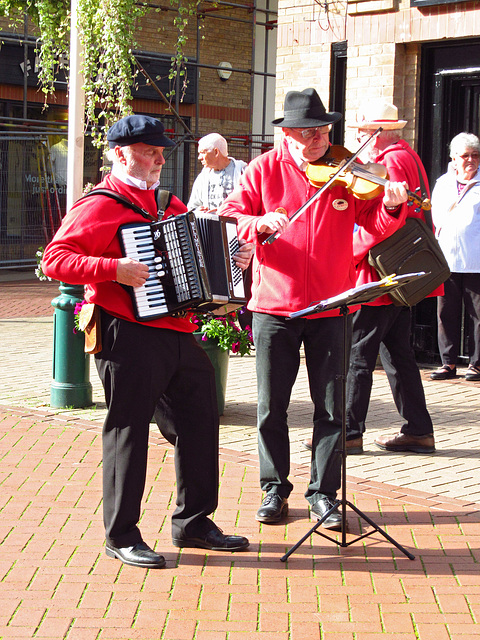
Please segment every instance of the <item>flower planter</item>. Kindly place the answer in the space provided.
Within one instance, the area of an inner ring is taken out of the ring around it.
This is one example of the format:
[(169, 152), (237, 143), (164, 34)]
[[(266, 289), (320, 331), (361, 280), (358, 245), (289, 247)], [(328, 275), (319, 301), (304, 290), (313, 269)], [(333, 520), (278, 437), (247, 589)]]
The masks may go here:
[(202, 340), (202, 333), (198, 331), (193, 334), (197, 342), (204, 350), (207, 354), (214, 368), (218, 410), (219, 416), (223, 415), (225, 406), (226, 389), (228, 372), (229, 356), (229, 352), (221, 349), (215, 341), (210, 339)]

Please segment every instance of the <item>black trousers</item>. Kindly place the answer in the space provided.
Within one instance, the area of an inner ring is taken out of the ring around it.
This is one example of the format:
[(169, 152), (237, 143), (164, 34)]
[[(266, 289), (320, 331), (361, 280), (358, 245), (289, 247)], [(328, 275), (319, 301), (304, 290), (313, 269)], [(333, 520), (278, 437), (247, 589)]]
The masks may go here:
[(456, 364), (460, 351), (462, 316), (462, 300), (468, 315), (468, 346), (469, 364), (480, 367), (480, 273), (452, 273), (444, 284), (444, 296), (438, 297), (437, 301), (438, 325), (438, 339), (439, 349), (443, 364)]
[(138, 525), (146, 475), (149, 427), (157, 403), (168, 413), (170, 428), (175, 430), (175, 465), (177, 481), (176, 508), (172, 517), (173, 537), (187, 537), (213, 527), (207, 516), (217, 507), (218, 485), (218, 415), (213, 368), (206, 354), (196, 343), (192, 335), (170, 330), (149, 327), (115, 318), (102, 311), (102, 351), (95, 356), (97, 369), (104, 388), (108, 411), (103, 428), (103, 495), (104, 519), (107, 541), (119, 547), (132, 545), (142, 540)]
[(286, 498), (294, 487), (288, 478), (290, 470), (290, 448), (288, 431), (287, 414), (292, 389), (298, 372), (300, 360), (300, 346), (304, 346), (311, 398), (314, 404), (313, 427), (313, 441), (310, 482), (304, 497), (313, 505), (322, 497), (335, 498), (341, 483), (341, 457), (336, 448), (342, 425), (342, 389), (344, 322), (341, 316), (316, 319), (300, 319), (288, 320), (284, 317), (253, 312), (253, 333), (255, 345), (258, 395), (258, 444), (260, 464), (260, 483), (263, 491), (276, 493)]
[(380, 354), (398, 412), (405, 421), (400, 431), (412, 435), (420, 436), (433, 433), (433, 426), (426, 404), (424, 391), (414, 352), (410, 343), (411, 311), (409, 307), (403, 307), (391, 305), (376, 306), (363, 305), (354, 315), (349, 370), (347, 378), (347, 441), (359, 437), (365, 432), (365, 424), (370, 400), (374, 371), (378, 354)]

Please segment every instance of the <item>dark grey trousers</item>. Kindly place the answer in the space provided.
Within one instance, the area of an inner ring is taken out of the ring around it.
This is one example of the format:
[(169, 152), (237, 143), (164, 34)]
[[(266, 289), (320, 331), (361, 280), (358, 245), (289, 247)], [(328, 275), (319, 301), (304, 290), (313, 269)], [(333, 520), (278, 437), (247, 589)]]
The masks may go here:
[(403, 307), (391, 305), (376, 306), (363, 305), (353, 316), (352, 344), (347, 382), (347, 440), (353, 439), (361, 436), (365, 431), (365, 425), (370, 399), (373, 380), (373, 373), (379, 352), (391, 388), (394, 401), (399, 413), (405, 422), (400, 431), (411, 435), (420, 436), (433, 433), (432, 422), (427, 408), (423, 386), (410, 339), (411, 329), (411, 311), (409, 307)]
[(293, 385), (297, 376), (300, 360), (300, 347), (304, 346), (311, 398), (314, 404), (313, 423), (313, 447), (311, 465), (311, 477), (305, 496), (312, 505), (323, 497), (335, 498), (341, 483), (341, 458), (336, 446), (341, 432), (342, 412), (342, 378), (343, 366), (344, 320), (341, 316), (316, 319), (303, 318), (288, 320), (284, 317), (260, 313), (253, 313), (253, 330), (256, 358), (258, 397), (258, 444), (260, 463), (260, 481), (263, 492), (273, 492), (287, 498), (292, 489), (292, 484), (288, 478), (290, 470), (290, 450), (287, 415)]
[(462, 303), (463, 301), (467, 313), (468, 331), (468, 349), (469, 363), (476, 367), (480, 367), (480, 273), (452, 273), (444, 284), (444, 296), (438, 297), (438, 343), (443, 364), (457, 364), (457, 359), (461, 352)]

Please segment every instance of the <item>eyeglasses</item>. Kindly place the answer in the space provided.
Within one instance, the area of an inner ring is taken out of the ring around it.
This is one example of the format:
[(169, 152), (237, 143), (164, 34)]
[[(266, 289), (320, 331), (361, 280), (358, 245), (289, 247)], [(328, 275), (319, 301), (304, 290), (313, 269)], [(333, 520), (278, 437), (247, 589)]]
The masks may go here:
[(367, 130), (363, 131), (362, 130), (358, 130), (357, 133), (356, 138), (358, 142), (359, 142), (364, 139), (364, 138), (369, 137), (372, 135), (372, 131)]
[(470, 158), (474, 160), (478, 160), (480, 158), (480, 154), (478, 152), (474, 152), (468, 153), (469, 152), (459, 155), (460, 158), (464, 160), (466, 160)]
[(317, 133), (317, 132), (321, 135), (325, 135), (329, 133), (332, 128), (332, 124), (329, 125), (316, 127), (312, 127), (302, 130), (298, 128), (293, 128), (293, 130), (297, 131), (303, 139), (310, 139), (314, 137)]

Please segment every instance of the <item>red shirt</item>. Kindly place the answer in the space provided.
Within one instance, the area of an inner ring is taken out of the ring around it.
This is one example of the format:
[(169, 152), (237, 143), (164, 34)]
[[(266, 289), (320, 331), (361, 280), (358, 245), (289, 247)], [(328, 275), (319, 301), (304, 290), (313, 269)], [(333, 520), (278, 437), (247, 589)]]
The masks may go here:
[[(45, 274), (52, 278), (71, 284), (85, 285), (85, 299), (89, 302), (95, 303), (113, 316), (136, 323), (131, 298), (125, 287), (115, 281), (118, 259), (123, 257), (117, 232), (119, 227), (125, 224), (146, 221), (141, 215), (108, 197), (102, 196), (92, 196), (74, 204), (51, 243), (47, 247), (44, 254), (42, 265)], [(143, 190), (136, 187), (127, 185), (109, 174), (97, 187), (112, 189), (122, 194), (156, 218), (157, 210), (154, 190)], [(186, 318), (175, 318), (170, 316), (140, 323), (147, 326), (166, 328), (184, 332), (193, 332), (197, 327)], [(187, 210), (184, 204), (173, 195), (167, 214), (179, 215)]]
[[(427, 190), (427, 197), (430, 197), (427, 175), (419, 157), (406, 141), (400, 140), (385, 149), (377, 158), (376, 162), (384, 165), (387, 169), (389, 181), (406, 182), (410, 191), (414, 192), (420, 185), (418, 166), (422, 172), (423, 181)], [(355, 232), (353, 244), (355, 261), (357, 265), (357, 280), (355, 284), (359, 285), (380, 280), (379, 276), (375, 269), (368, 263), (368, 253), (371, 247), (377, 244), (394, 233), (396, 229), (392, 227), (380, 236), (370, 234), (365, 228), (360, 228)], [(417, 211), (416, 204), (407, 207), (407, 217), (415, 217), (425, 220), (423, 210)], [(392, 304), (392, 300), (387, 293), (368, 304), (374, 306)], [(443, 285), (430, 294), (430, 296), (443, 295)]]
[[(247, 307), (253, 311), (284, 316), (341, 293), (355, 286), (356, 273), (352, 245), (354, 223), (363, 225), (373, 234), (384, 234), (392, 225), (396, 230), (401, 222), (386, 211), (380, 197), (368, 201), (357, 199), (341, 184), (328, 189), (271, 244), (262, 245), (261, 241), (268, 236), (259, 237), (256, 231), (257, 218), (279, 207), (285, 208), (289, 216), (294, 213), (319, 189), (311, 185), (304, 172), (297, 167), (284, 140), (279, 147), (256, 158), (249, 164), (240, 181), (239, 187), (222, 204), (219, 214), (236, 217), (239, 237), (256, 244), (253, 266), (252, 297)], [(336, 309), (321, 313), (322, 317), (339, 315)]]

